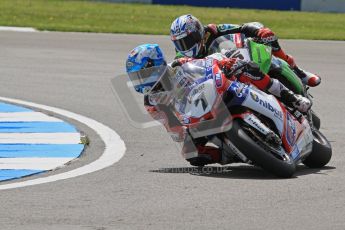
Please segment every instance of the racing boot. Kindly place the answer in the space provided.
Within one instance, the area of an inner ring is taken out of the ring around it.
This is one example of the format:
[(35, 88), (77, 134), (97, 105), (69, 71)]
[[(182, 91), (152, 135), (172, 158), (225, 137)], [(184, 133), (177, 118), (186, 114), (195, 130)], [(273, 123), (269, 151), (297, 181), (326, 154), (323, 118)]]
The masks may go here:
[(294, 93), (286, 87), (279, 81), (276, 79), (271, 79), (271, 83), (267, 90), (267, 91), (276, 96), (279, 97), (282, 102), (287, 105), (295, 108), (300, 112), (304, 113), (308, 111), (312, 105), (312, 102), (307, 98), (300, 95)]
[(281, 91), (281, 101), (285, 104), (289, 106), (291, 106), (295, 108), (300, 112), (302, 113), (306, 113), (311, 108), (312, 104), (312, 102), (307, 98), (297, 94), (295, 94), (291, 91), (285, 89)]
[(197, 148), (198, 152), (197, 156), (190, 158), (186, 159), (192, 166), (196, 166), (200, 167), (208, 164), (219, 163), (220, 163), (221, 157), (221, 153), (220, 149), (210, 146), (206, 146), (198, 145)]
[(321, 82), (321, 77), (315, 74), (305, 71), (301, 69), (296, 66), (293, 69), (297, 76), (301, 79), (303, 84), (308, 86), (313, 87), (318, 86)]

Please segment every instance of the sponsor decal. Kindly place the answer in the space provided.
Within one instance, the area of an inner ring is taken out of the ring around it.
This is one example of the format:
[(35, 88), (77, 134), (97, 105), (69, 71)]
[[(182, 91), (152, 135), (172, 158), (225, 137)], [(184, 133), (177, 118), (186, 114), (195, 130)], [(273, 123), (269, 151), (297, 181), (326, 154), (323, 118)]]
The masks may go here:
[[(200, 85), (196, 88), (192, 89), (191, 93), (190, 94), (187, 98), (188, 103), (192, 103), (192, 100), (194, 96), (202, 91), (205, 87), (205, 86), (206, 85), (202, 84)], [(202, 95), (204, 95), (203, 92)], [(197, 98), (196, 102), (198, 100)], [(197, 106), (196, 104), (195, 106)]]
[(205, 88), (205, 84), (202, 84), (192, 90), (190, 98), (191, 97), (192, 97), (201, 91)]
[(220, 32), (224, 32), (230, 29), (231, 27), (231, 25), (227, 24), (220, 24), (218, 25), (218, 29)]
[(209, 58), (207, 58), (206, 61), (206, 68), (211, 68), (213, 65), (213, 59)]
[(191, 84), (188, 80), (186, 76), (185, 76), (183, 71), (181, 67), (179, 70), (178, 69), (175, 75), (177, 84), (176, 86), (179, 88), (180, 87), (186, 87), (190, 85)]
[(251, 97), (254, 101), (259, 102), (259, 98), (258, 95), (252, 92), (250, 92)]
[(248, 116), (248, 117), (247, 119), (249, 123), (250, 121), (250, 125), (251, 124), (258, 130), (262, 133), (265, 134), (267, 134), (267, 130), (265, 130), (262, 126), (262, 124), (259, 124), (256, 120), (255, 118), (255, 120), (251, 117), (253, 116)]
[(213, 59), (207, 58), (206, 61), (206, 67), (212, 67), (213, 65)]
[(287, 140), (288, 142), (291, 146), (295, 144), (296, 131), (296, 127), (295, 123), (291, 117), (291, 115), (289, 114), (287, 114), (287, 127), (286, 134)]
[(212, 73), (213, 59), (206, 59), (206, 77), (208, 78), (212, 78)]
[(241, 154), (243, 153), (239, 150), (238, 149), (232, 142), (229, 141), (231, 140), (225, 139), (225, 143), (228, 145), (232, 152), (240, 158), (243, 162), (247, 162), (248, 159), (247, 158), (244, 154)]
[(275, 36), (268, 36), (270, 37), (262, 38), (261, 39), (263, 43), (271, 43), (277, 40), (277, 37)]
[(236, 96), (239, 97), (243, 97), (245, 93), (246, 96), (247, 94), (247, 92), (245, 91), (248, 87), (248, 85), (241, 84), (236, 90)]
[(248, 92), (247, 89), (248, 89), (248, 85), (243, 84), (239, 84), (235, 82), (233, 82), (228, 89), (229, 91), (229, 89), (234, 93), (235, 93), (237, 97), (242, 98), (242, 97), (246, 97)]
[(223, 82), (222, 83), (222, 78), (220, 73), (218, 73), (215, 75), (215, 79), (216, 87), (219, 88), (221, 87)]
[(274, 116), (282, 120), (283, 118), (283, 113), (275, 108), (268, 102), (262, 99), (260, 99), (258, 95), (253, 92), (250, 92), (251, 98), (256, 102), (260, 104), (260, 105), (273, 113), (274, 113)]

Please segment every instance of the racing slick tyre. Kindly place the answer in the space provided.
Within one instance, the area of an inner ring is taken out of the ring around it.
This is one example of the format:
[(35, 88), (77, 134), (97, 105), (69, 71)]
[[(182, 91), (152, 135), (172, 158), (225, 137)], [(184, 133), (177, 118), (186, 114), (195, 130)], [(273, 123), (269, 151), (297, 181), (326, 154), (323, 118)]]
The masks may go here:
[(296, 170), (296, 166), (293, 160), (289, 155), (285, 154), (285, 156), (280, 158), (268, 150), (264, 149), (261, 145), (257, 144), (247, 133), (246, 130), (241, 127), (241, 122), (238, 120), (234, 120), (232, 127), (226, 134), (233, 144), (249, 159), (256, 165), (260, 166), (265, 170), (279, 177), (286, 178), (292, 177)]
[(314, 138), (313, 143), (313, 148), (311, 153), (303, 162), (303, 164), (310, 168), (320, 168), (326, 165), (330, 160), (332, 156), (332, 148), (330, 144), (326, 138), (320, 131), (314, 129), (313, 134)]

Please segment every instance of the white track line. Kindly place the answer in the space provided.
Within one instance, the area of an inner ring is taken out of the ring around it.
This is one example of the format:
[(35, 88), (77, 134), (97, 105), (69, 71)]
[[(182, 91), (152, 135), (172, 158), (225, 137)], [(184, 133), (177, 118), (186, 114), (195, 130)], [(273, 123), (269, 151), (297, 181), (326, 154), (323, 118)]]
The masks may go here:
[(37, 30), (33, 28), (29, 27), (12, 27), (4, 26), (0, 26), (0, 31), (8, 31), (23, 32), (37, 32)]
[(0, 122), (63, 122), (63, 121), (57, 118), (50, 116), (44, 114), (39, 112), (12, 112), (8, 113), (4, 112), (5, 113), (0, 113)]
[(123, 156), (125, 152), (126, 148), (124, 142), (116, 132), (108, 127), (94, 120), (78, 114), (72, 112), (57, 108), (34, 103), (20, 100), (3, 97), (0, 97), (0, 100), (12, 103), (22, 104), (21, 105), (33, 107), (53, 112), (78, 121), (86, 125), (95, 131), (101, 138), (105, 144), (105, 149), (102, 155), (95, 161), (76, 169), (66, 172), (46, 177), (39, 178), (31, 180), (0, 185), (0, 190), (3, 190), (28, 186), (41, 184), (75, 177), (94, 172), (110, 166), (120, 160)]
[(0, 144), (55, 144), (79, 144), (80, 142), (80, 133), (0, 133)]
[(0, 158), (0, 169), (16, 169), (35, 170), (51, 170), (62, 166), (75, 158)]

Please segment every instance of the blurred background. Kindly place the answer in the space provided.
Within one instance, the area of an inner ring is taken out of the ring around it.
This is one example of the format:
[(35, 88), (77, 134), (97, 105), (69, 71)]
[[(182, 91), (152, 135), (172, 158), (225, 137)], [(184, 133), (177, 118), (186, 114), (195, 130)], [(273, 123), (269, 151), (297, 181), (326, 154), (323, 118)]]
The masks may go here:
[(297, 39), (330, 40), (345, 40), (345, 13), (339, 13), (345, 11), (345, 0), (286, 0), (282, 1), (270, 0), (263, 0), (259, 1), (253, 0), (229, 0), (225, 1), (215, 0), (205, 0), (201, 1), (193, 0), (100, 0), (96, 1), (70, 0), (0, 0), (0, 26), (25, 27), (31, 27), (41, 31), (58, 31), (135, 34), (151, 34), (168, 35), (172, 21), (183, 14), (194, 14), (204, 25), (211, 24), (239, 24), (257, 21), (272, 29), (280, 38)]

